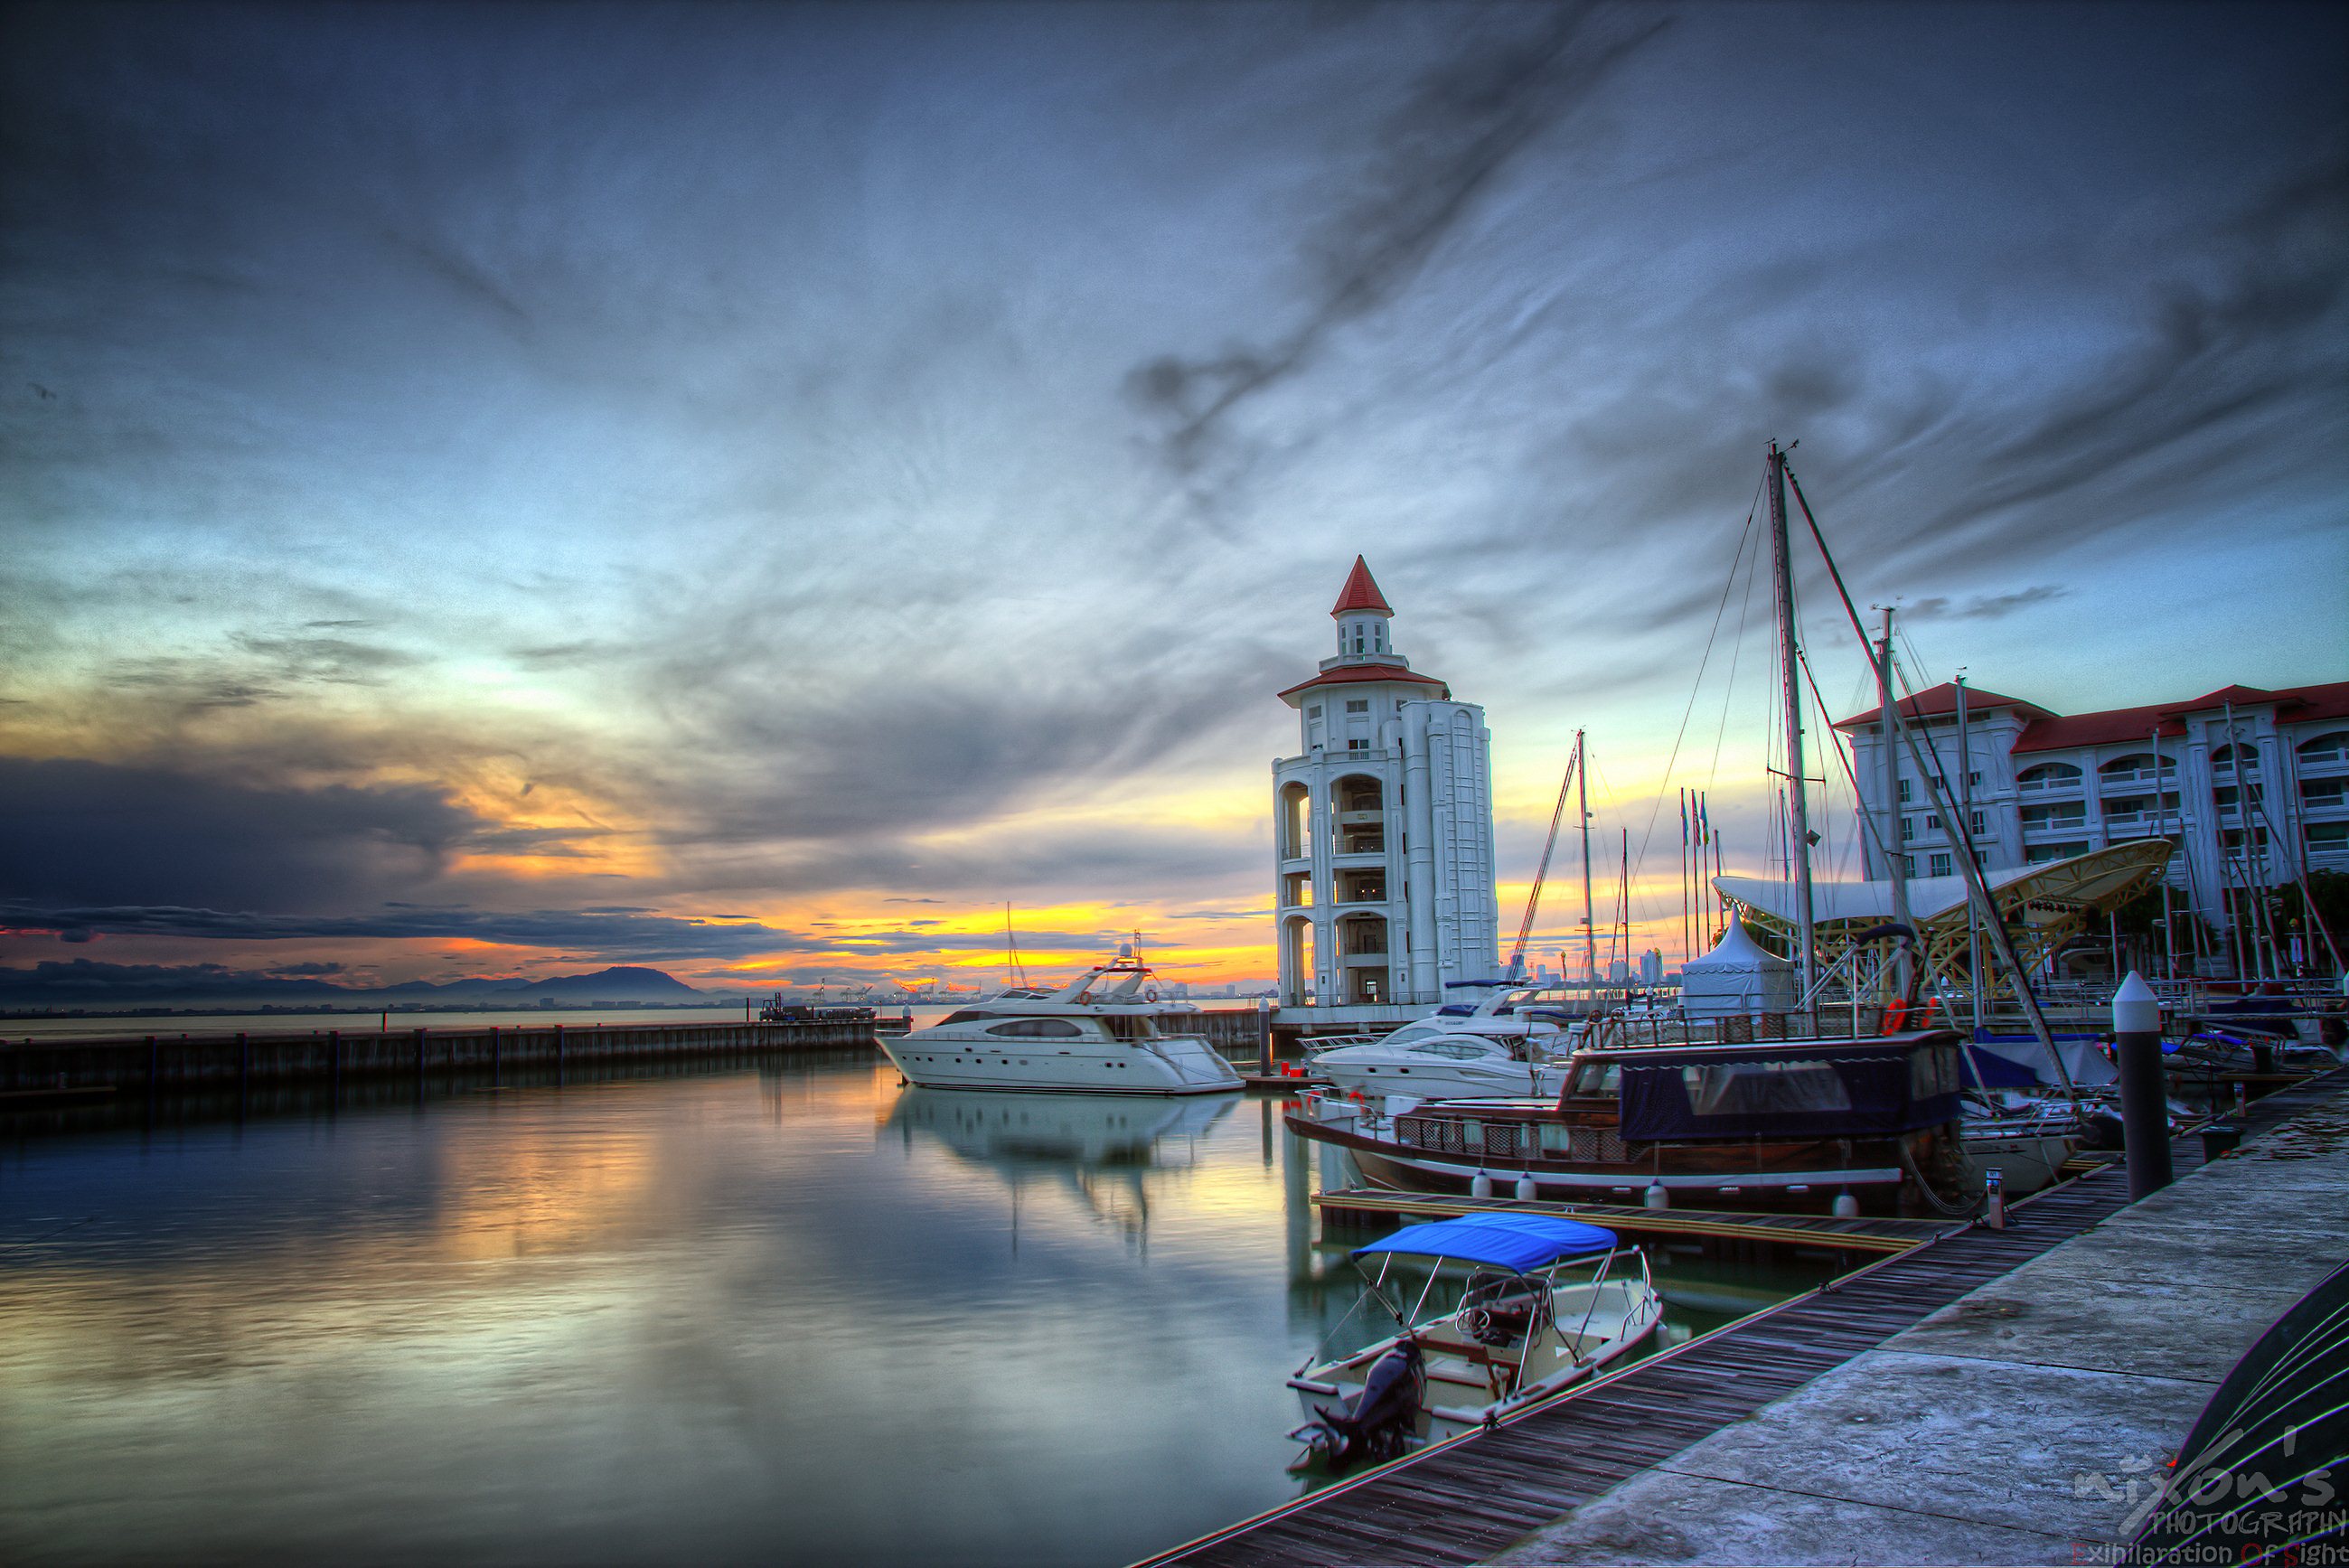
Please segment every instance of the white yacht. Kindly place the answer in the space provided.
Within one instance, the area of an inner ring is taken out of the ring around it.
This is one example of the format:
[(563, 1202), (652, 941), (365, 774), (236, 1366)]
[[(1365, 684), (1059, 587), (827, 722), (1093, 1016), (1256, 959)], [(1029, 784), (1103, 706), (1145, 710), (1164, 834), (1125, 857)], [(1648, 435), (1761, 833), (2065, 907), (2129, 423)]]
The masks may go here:
[(1127, 944), (1116, 957), (1057, 991), (1020, 990), (960, 1007), (936, 1025), (880, 1043), (907, 1081), (927, 1088), (1165, 1095), (1234, 1092), (1244, 1088), (1242, 1078), (1203, 1036), (1161, 1033), (1157, 1016), (1180, 1006), (1162, 1004), (1147, 983), (1150, 972)]
[(1560, 1009), (1540, 1006), (1540, 995), (1530, 987), (1502, 991), (1469, 1011), (1445, 1010), (1402, 1027), (1380, 1040), (1320, 1051), (1310, 1057), (1310, 1072), (1330, 1081), (1339, 1092), (1374, 1097), (1408, 1094), (1423, 1100), (1502, 1097), (1555, 1097), (1563, 1086), (1564, 1065), (1580, 1026)]

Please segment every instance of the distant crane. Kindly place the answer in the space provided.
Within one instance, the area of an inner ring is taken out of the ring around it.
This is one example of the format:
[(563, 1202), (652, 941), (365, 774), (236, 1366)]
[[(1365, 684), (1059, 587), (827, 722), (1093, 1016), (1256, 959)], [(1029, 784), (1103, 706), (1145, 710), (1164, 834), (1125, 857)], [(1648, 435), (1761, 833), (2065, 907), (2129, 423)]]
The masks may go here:
[[(1575, 792), (1583, 772), (1585, 732), (1578, 728), (1573, 751), (1569, 759), (1508, 966), (1510, 979), (1525, 978), (1525, 956), (1569, 794)], [(1587, 786), (1582, 789), (1580, 813), (1584, 849), (1586, 912), (1584, 921), (1587, 948), (1595, 937), (1590, 929), (1588, 833)], [(1586, 960), (1595, 973), (1595, 952)]]

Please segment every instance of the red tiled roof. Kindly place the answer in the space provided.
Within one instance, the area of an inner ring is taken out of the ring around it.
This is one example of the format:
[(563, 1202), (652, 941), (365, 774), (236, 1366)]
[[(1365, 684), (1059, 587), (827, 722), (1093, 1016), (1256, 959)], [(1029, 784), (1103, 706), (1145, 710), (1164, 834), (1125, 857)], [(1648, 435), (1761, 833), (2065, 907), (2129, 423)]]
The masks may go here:
[(1330, 614), (1334, 617), (1351, 612), (1369, 612), (1391, 616), (1393, 613), (1381, 595), (1363, 559), (1359, 553), (1350, 573)]
[[(1903, 717), (1954, 716), (1957, 706), (1957, 688), (1953, 683), (1942, 683), (1903, 699), (1895, 706)], [(2047, 717), (2047, 711), (2028, 703), (1973, 686), (1967, 688), (1969, 715), (1998, 708), (2019, 708), (2028, 716)], [(1846, 729), (1879, 723), (1881, 706), (1837, 722), (1834, 727)]]
[(2157, 705), (2080, 715), (2044, 717), (2028, 725), (2013, 745), (2013, 754), (2147, 740), (2158, 730), (2163, 737), (2183, 736), (2186, 727), (2173, 717), (2177, 710), (2168, 706)]
[(2349, 680), (2291, 688), (2288, 706), (2279, 711), (2279, 717), (2287, 722), (2302, 722), (2313, 719), (2349, 717)]
[(1284, 699), (1311, 688), (1346, 684), (1392, 681), (1432, 686), (1440, 688), (1444, 696), (1449, 697), (1448, 685), (1438, 678), (1415, 673), (1401, 666), (1382, 664), (1366, 664), (1355, 665), (1342, 665), (1321, 673), (1310, 679), (1280, 692), (1278, 696)]
[(2112, 744), (2147, 738), (2158, 727), (2164, 736), (2184, 735), (2183, 716), (2219, 710), (2230, 702), (2240, 706), (2275, 705), (2279, 721), (2289, 723), (2349, 716), (2349, 682), (2337, 682), (2270, 691), (2234, 685), (2183, 703), (2161, 704), (2073, 716), (2043, 717), (2028, 726), (2012, 749), (2016, 753)]

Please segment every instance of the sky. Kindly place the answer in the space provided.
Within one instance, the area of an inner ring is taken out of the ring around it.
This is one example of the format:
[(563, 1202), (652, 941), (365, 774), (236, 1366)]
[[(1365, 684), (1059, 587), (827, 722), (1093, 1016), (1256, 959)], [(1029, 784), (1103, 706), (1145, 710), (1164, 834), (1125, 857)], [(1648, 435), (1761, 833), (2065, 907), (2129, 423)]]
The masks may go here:
[[(2075, 712), (2349, 674), (2349, 12), (2292, 5), (1264, 4), (6, 6), (0, 31), (0, 966), (82, 976), (187, 965), (364, 984), (646, 964), (722, 990), (851, 978), (997, 983), (1008, 904), (1030, 963), (1063, 972), (1133, 931), (1170, 979), (1261, 981), (1271, 975), (1270, 761), (1299, 745), (1281, 690), (1330, 650), (1328, 608), (1359, 552), (1395, 608), (1395, 645), (1489, 714), (1505, 929), (1515, 930), (1575, 729), (1589, 731), (1599, 835), (1630, 834), (1637, 928), (1677, 947), (1676, 790), (1707, 788), (1732, 870), (1764, 868), (1773, 703), (1766, 551), (1750, 521), (1768, 441), (1782, 440), (1858, 602), (1899, 604), (1908, 668)], [(1814, 555), (1802, 556), (1802, 621), (1832, 717), (1873, 706), (1862, 661)], [(1537, 923), (1537, 957), (1580, 913), (1552, 892)]]

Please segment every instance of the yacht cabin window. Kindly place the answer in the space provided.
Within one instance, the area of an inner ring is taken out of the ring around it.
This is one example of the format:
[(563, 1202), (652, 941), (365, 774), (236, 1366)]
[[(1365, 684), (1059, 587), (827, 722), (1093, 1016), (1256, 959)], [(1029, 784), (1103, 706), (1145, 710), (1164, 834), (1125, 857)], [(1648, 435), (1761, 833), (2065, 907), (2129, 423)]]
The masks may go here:
[(987, 1032), (991, 1037), (1067, 1038), (1081, 1037), (1085, 1032), (1074, 1022), (1067, 1019), (1047, 1017), (1012, 1020), (992, 1026)]

